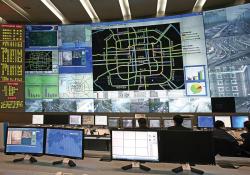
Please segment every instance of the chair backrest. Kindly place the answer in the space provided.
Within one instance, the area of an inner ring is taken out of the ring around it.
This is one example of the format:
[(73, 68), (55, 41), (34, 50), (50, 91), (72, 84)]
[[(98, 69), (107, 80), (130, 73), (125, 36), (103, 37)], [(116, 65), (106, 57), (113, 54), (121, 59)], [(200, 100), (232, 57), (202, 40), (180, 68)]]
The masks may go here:
[(241, 151), (240, 150), (239, 144), (238, 146), (237, 143), (231, 142), (229, 140), (225, 139), (218, 138), (214, 138), (214, 149), (215, 155), (220, 154), (222, 156), (239, 156)]

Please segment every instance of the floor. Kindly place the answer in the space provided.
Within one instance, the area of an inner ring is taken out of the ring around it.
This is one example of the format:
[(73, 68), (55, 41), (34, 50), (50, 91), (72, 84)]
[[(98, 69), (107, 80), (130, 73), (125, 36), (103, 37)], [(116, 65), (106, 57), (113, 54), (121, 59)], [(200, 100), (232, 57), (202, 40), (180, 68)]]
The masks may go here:
[[(94, 158), (99, 156), (85, 157), (85, 160), (76, 160), (77, 167), (71, 168), (65, 165), (52, 166), (51, 162), (56, 160), (60, 160), (60, 158), (45, 156), (39, 157), (37, 158), (38, 162), (33, 164), (31, 164), (27, 161), (15, 163), (11, 160), (22, 157), (21, 155), (11, 156), (13, 155), (5, 155), (2, 153), (0, 153), (0, 175), (56, 175), (57, 172), (62, 172), (66, 175), (143, 175), (141, 174), (150, 175), (171, 175), (175, 174), (170, 170), (178, 166), (178, 164), (156, 163), (146, 163), (145, 165), (151, 168), (151, 171), (145, 172), (137, 168), (130, 170), (125, 171), (120, 169), (123, 166), (129, 164), (129, 162), (121, 161), (112, 161), (110, 162), (100, 161), (99, 162), (100, 158)], [(218, 166), (209, 166), (199, 165), (194, 168), (200, 169), (204, 171), (206, 175), (250, 175), (250, 167), (243, 166), (238, 169), (228, 169), (222, 168)], [(186, 174), (193, 174), (186, 171), (182, 172), (177, 175)]]

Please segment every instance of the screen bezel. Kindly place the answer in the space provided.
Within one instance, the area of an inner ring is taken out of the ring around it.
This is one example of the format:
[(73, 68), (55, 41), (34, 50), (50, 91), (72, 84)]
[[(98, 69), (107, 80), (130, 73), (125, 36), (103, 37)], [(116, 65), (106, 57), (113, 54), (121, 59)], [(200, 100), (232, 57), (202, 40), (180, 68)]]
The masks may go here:
[[(149, 162), (159, 162), (160, 158), (159, 151), (159, 131), (155, 129), (154, 130), (152, 129), (153, 130), (141, 129), (112, 129), (110, 132), (111, 144), (110, 142), (111, 146), (111, 150), (110, 152), (111, 160), (126, 161), (134, 161)], [(135, 131), (140, 132), (156, 132), (157, 134), (157, 138), (158, 154), (158, 160), (150, 160), (134, 159), (130, 159), (120, 158), (116, 158), (114, 159), (112, 155), (113, 155), (113, 150), (112, 137), (113, 131), (128, 131), (137, 132)]]
[[(82, 159), (80, 160), (84, 159), (84, 137), (85, 139), (84, 134), (84, 129), (67, 128), (60, 128), (62, 127), (57, 128), (51, 127), (47, 127), (46, 130), (45, 135), (46, 133), (45, 137), (46, 139), (44, 147), (44, 155), (59, 157), (74, 159)], [(53, 129), (68, 130), (77, 130), (82, 131), (82, 137), (83, 135), (82, 142), (82, 156), (80, 157), (76, 157), (64, 155), (52, 154), (46, 153), (47, 147), (46, 148), (47, 138), (47, 129)]]
[[(5, 136), (4, 153), (7, 155), (23, 154), (25, 154), (37, 156), (44, 155), (45, 151), (46, 137), (45, 133), (46, 135), (46, 128), (41, 127), (27, 126), (7, 126), (7, 131)], [(42, 129), (43, 131), (43, 140), (42, 153), (38, 153), (24, 152), (7, 152), (7, 146), (8, 134), (9, 128), (25, 128)]]
[[(197, 118), (197, 127), (200, 128), (214, 128), (215, 121), (215, 117), (212, 115), (198, 115)], [(203, 127), (199, 126), (199, 117), (212, 117), (213, 121), (213, 126), (211, 127)]]

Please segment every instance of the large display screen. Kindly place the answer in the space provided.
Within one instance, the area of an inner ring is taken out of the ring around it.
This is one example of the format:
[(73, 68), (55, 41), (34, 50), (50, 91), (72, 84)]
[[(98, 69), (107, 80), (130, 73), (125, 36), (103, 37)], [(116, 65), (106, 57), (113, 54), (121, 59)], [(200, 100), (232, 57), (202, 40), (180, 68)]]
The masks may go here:
[(84, 151), (83, 143), (83, 139), (84, 135), (83, 130), (62, 129), (49, 128), (48, 127), (46, 134), (46, 140), (45, 153), (49, 155), (52, 155), (66, 157), (77, 158), (82, 159), (83, 157), (83, 149)]
[(44, 142), (44, 128), (13, 128), (9, 127), (7, 133), (7, 140), (5, 150), (6, 153), (17, 153), (38, 154), (43, 154)]
[[(211, 106), (211, 97), (215, 98), (230, 97), (235, 98), (235, 103), (230, 107), (230, 111), (217, 111), (221, 112), (235, 112), (235, 107), (237, 112), (249, 112), (250, 59), (250, 24), (250, 4), (236, 6), (203, 12), (172, 16), (124, 21), (107, 22), (79, 25), (1, 25), (0, 30), (2, 38), (0, 44), (0, 54), (2, 58), (0, 67), (1, 77), (0, 88), (2, 93), (0, 95), (1, 100), (0, 111), (21, 111), (25, 108), (25, 112), (75, 112), (118, 113), (156, 113), (181, 112), (190, 113), (203, 112), (207, 113), (214, 112)], [(11, 49), (15, 49), (14, 54), (10, 54)], [(14, 35), (14, 30), (19, 32)], [(25, 45), (25, 53), (22, 51)]]
[(157, 132), (155, 131), (112, 131), (112, 138), (111, 136), (112, 144), (112, 159), (134, 160), (154, 161), (158, 161), (159, 159), (158, 146), (158, 141)]
[(24, 26), (20, 25), (2, 24), (0, 26), (0, 112), (23, 112), (24, 110), (24, 52)]

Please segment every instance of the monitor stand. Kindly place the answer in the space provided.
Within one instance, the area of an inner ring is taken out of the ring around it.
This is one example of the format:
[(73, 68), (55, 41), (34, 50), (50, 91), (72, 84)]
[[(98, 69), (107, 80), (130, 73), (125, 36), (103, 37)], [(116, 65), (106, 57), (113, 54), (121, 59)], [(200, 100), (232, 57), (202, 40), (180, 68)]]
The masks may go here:
[(122, 167), (121, 168), (121, 169), (126, 170), (128, 170), (134, 168), (140, 168), (142, 170), (146, 171), (150, 171), (151, 169), (150, 168), (145, 166), (140, 163), (142, 162), (131, 162), (133, 163)]
[(13, 160), (14, 163), (27, 160), (31, 162), (29, 163), (33, 163), (37, 162), (37, 159), (34, 157), (30, 155), (25, 155), (25, 157), (16, 159)]
[(182, 164), (182, 166), (172, 169), (173, 172), (176, 173), (183, 172), (183, 170), (191, 171), (191, 172), (202, 175), (203, 173), (204, 175), (204, 171), (197, 169), (191, 167), (189, 163), (185, 164)]
[(74, 162), (71, 160), (67, 158), (65, 158), (62, 160), (52, 162), (53, 165), (62, 164), (67, 164), (71, 167), (75, 167), (76, 166), (75, 162)]

